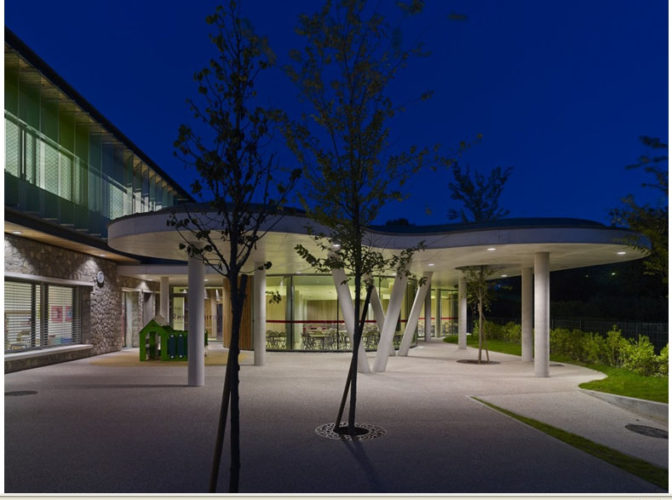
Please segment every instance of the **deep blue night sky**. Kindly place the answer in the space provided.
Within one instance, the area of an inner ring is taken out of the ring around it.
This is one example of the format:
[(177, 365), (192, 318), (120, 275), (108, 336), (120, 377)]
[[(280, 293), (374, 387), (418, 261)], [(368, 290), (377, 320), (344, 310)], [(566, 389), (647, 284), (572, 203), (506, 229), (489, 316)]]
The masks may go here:
[[(500, 202), (515, 217), (537, 216), (578, 217), (609, 223), (608, 212), (629, 192), (642, 201), (652, 201), (653, 190), (639, 188), (646, 179), (639, 171), (626, 171), (624, 167), (644, 152), (638, 139), (641, 134), (668, 139), (668, 8), (666, 0), (577, 0), (561, 1), (516, 0), (429, 1), (426, 11), (403, 32), (410, 42), (420, 37), (433, 55), (410, 64), (392, 90), (404, 100), (431, 88), (436, 92), (430, 101), (410, 106), (404, 115), (393, 123), (392, 138), (399, 146), (442, 144), (446, 151), (481, 132), (483, 140), (462, 159), (476, 169), (515, 166)], [(191, 118), (184, 99), (196, 95), (192, 76), (213, 54), (204, 17), (215, 9), (212, 1), (105, 0), (5, 1), (5, 24), (168, 173), (188, 185), (190, 175), (173, 156), (173, 144), (179, 125)], [(302, 41), (293, 33), (298, 13), (317, 10), (318, 1), (249, 1), (244, 8), (258, 33), (267, 35), (281, 65), (287, 62), (290, 48), (301, 48)], [(378, 222), (402, 216), (417, 224), (447, 223), (447, 209), (456, 206), (447, 196), (448, 173), (444, 171), (417, 176), (408, 187), (409, 200), (385, 208)], [(262, 99), (296, 114), (296, 90), (279, 69), (267, 76), (258, 89)], [(450, 12), (467, 15), (467, 21), (449, 20)], [(393, 2), (379, 2), (387, 9)]]

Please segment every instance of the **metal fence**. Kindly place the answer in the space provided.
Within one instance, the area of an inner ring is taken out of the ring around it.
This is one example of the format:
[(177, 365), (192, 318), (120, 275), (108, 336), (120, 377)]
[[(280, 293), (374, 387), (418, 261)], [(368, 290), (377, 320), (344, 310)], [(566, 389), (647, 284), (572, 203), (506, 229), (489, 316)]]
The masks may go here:
[[(615, 326), (620, 330), (623, 337), (630, 339), (636, 339), (640, 336), (647, 336), (658, 352), (668, 343), (669, 337), (669, 328), (668, 323), (627, 321), (587, 318), (551, 318), (550, 326), (551, 330), (556, 328), (575, 329), (605, 335)], [(505, 324), (508, 322), (520, 323), (520, 318), (488, 318), (488, 320), (498, 324)]]

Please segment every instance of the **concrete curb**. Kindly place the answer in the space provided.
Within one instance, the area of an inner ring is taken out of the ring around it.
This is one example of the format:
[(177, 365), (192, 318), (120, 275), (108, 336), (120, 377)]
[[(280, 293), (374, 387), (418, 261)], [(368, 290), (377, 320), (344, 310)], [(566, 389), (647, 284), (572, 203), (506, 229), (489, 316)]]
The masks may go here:
[(668, 423), (668, 404), (612, 394), (584, 389), (579, 389), (583, 392), (597, 398), (619, 407), (623, 408), (648, 418), (659, 421), (666, 424)]

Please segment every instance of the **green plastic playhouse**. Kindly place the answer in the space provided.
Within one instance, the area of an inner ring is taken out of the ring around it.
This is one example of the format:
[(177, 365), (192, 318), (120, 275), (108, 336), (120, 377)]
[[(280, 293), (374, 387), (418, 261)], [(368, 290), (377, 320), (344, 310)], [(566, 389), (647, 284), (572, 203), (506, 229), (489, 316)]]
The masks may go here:
[[(173, 330), (169, 325), (162, 326), (154, 320), (150, 320), (139, 333), (140, 347), (140, 361), (152, 360), (173, 361), (182, 361), (188, 359), (187, 331)], [(207, 330), (205, 333), (205, 345), (207, 345)]]

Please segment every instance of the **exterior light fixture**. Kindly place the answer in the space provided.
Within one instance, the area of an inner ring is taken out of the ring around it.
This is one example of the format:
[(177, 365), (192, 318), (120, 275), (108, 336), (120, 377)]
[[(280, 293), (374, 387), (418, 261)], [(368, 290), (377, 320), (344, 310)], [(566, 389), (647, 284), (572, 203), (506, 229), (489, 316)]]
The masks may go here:
[(12, 231), (12, 234), (16, 235), (20, 235), (23, 233), (20, 231)]
[(431, 267), (435, 266), (435, 264), (433, 263), (428, 263), (428, 266)]
[(205, 277), (204, 282), (208, 282), (208, 279), (206, 278)]
[(103, 257), (107, 256), (103, 253), (97, 254), (99, 257)]
[(341, 247), (341, 245), (337, 243), (333, 243), (335, 244), (332, 244), (332, 246), (335, 250), (339, 250)]
[(509, 276), (506, 274), (502, 274), (501, 276), (502, 278), (506, 278)]
[(627, 252), (623, 251), (619, 251), (618, 253), (617, 251), (617, 255), (626, 255)]
[(487, 250), (491, 252), (496, 250), (496, 248), (492, 247), (488, 248)]

